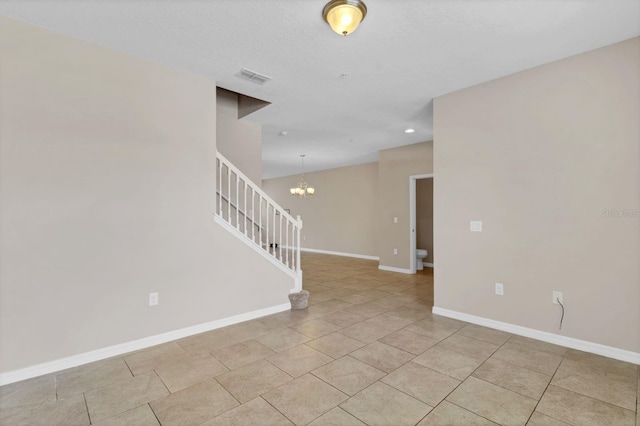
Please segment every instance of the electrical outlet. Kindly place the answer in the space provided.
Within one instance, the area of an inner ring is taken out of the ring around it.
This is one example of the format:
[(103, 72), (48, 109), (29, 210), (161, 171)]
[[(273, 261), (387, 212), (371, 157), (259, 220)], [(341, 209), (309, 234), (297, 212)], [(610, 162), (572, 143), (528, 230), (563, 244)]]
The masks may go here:
[(495, 283), (495, 294), (498, 295), (503, 296), (504, 294), (504, 284), (500, 283)]
[(156, 292), (151, 292), (153, 293), (149, 293), (149, 306), (154, 306), (158, 305), (159, 301), (159, 294)]
[(559, 299), (560, 303), (563, 303), (563, 293), (559, 291), (553, 291), (552, 294), (552, 303), (557, 304)]
[(398, 254), (398, 250), (399, 249), (395, 248), (393, 250), (394, 255), (397, 255)]

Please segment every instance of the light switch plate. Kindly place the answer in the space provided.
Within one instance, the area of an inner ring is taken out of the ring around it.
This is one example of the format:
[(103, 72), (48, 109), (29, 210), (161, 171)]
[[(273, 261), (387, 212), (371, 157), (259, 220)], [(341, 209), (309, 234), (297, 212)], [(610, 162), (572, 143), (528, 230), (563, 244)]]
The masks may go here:
[(500, 283), (495, 283), (495, 291), (496, 295), (504, 296), (504, 284)]
[(482, 232), (482, 221), (470, 221), (470, 231), (473, 232)]

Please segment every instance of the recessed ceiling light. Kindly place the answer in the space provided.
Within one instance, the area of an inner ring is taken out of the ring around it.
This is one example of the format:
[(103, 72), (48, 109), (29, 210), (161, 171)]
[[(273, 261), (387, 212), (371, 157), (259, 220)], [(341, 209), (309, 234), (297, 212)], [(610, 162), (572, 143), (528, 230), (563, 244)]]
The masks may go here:
[(410, 128), (409, 128), (405, 130), (405, 133), (410, 134), (410, 133), (414, 133), (415, 131), (414, 129)]
[(281, 136), (285, 136), (289, 133), (288, 132), (287, 130), (284, 130), (280, 131), (279, 135)]

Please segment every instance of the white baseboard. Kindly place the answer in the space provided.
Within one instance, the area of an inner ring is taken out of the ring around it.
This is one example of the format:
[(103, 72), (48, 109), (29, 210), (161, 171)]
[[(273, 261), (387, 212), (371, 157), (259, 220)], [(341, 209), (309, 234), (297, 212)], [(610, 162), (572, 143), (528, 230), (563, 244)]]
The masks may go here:
[(59, 371), (131, 352), (208, 331), (265, 316), (285, 311), (291, 308), (290, 303), (278, 305), (201, 324), (124, 343), (83, 353), (44, 363), (0, 374), (0, 386), (15, 382)]
[(307, 248), (301, 248), (300, 250), (304, 252), (308, 252), (333, 255), (346, 257), (350, 257), (371, 260), (379, 260), (379, 256), (373, 256), (357, 254), (340, 252), (324, 250), (315, 249)]
[(578, 339), (572, 338), (538, 330), (476, 316), (446, 309), (441, 308), (434, 306), (432, 312), (435, 314), (479, 325), (542, 341), (607, 357), (640, 365), (640, 353), (630, 351), (595, 343)]
[(402, 273), (407, 274), (412, 274), (412, 271), (409, 269), (400, 268), (388, 266), (380, 265), (378, 267), (379, 270)]

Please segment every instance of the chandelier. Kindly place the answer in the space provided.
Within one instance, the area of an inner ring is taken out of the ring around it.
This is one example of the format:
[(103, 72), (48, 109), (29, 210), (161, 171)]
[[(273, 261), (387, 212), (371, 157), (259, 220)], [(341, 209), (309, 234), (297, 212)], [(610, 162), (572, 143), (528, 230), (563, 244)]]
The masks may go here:
[(300, 198), (313, 196), (316, 190), (312, 187), (309, 187), (307, 182), (304, 179), (304, 160), (305, 154), (300, 155), (302, 164), (301, 171), (301, 175), (300, 179), (295, 187), (290, 188), (290, 193), (294, 196)]

